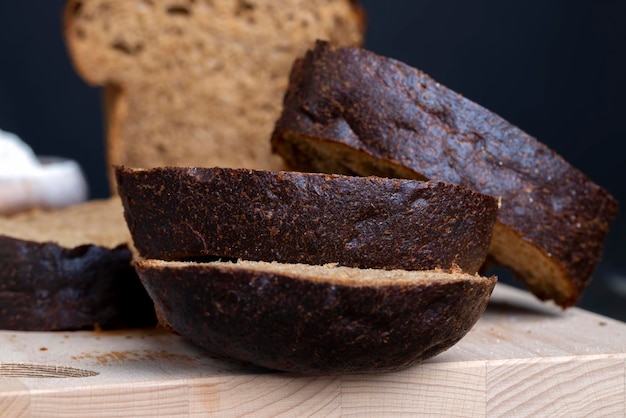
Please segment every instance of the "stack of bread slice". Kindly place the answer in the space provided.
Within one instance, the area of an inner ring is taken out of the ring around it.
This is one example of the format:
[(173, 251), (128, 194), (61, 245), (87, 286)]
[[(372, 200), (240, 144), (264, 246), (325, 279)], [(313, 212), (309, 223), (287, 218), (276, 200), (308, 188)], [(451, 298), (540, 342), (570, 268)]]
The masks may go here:
[(136, 263), (138, 273), (165, 324), (196, 344), (212, 352), (273, 369), (304, 373), (357, 373), (400, 369), (428, 358), (454, 345), (470, 330), (485, 309), (496, 280), (475, 274), (485, 259), (497, 213), (497, 201), (492, 197), (450, 184), (381, 178), (224, 168), (169, 167), (146, 169), (116, 168), (118, 188), (133, 241), (141, 258)]
[[(104, 87), (104, 104), (107, 160), (109, 164), (126, 164), (143, 167), (158, 165), (223, 165), (277, 168), (282, 165), (281, 158), (272, 155), (268, 137), (279, 114), (291, 64), (317, 38), (329, 39), (339, 44), (358, 45), (362, 43), (365, 29), (364, 11), (354, 0), (271, 1), (267, 0), (219, 2), (210, 1), (120, 0), (67, 0), (64, 13), (64, 33), (69, 56), (77, 72), (88, 83)], [(0, 328), (31, 330), (50, 330), (141, 325), (154, 319), (153, 309), (131, 266), (130, 238), (118, 201), (114, 202), (91, 202), (63, 211), (21, 215), (9, 220), (0, 220)], [(19, 186), (6, 201), (29, 191)], [(67, 183), (68, 178), (49, 179), (54, 184)]]
[[(0, 223), (0, 255), (9, 261), (0, 281), (0, 327), (19, 329), (75, 329), (151, 322), (156, 312), (161, 322), (208, 351), (273, 369), (305, 373), (357, 373), (400, 369), (434, 356), (455, 344), (471, 329), (485, 309), (497, 278), (480, 276), (488, 258), (513, 269), (539, 298), (551, 299), (565, 308), (577, 303), (601, 255), (604, 239), (618, 206), (612, 197), (548, 148), (498, 116), (442, 86), (418, 70), (357, 47), (363, 41), (364, 13), (352, 0), (277, 1), (177, 1), (68, 0), (65, 16), (65, 36), (76, 70), (91, 84), (105, 86), (108, 164), (115, 167), (113, 187), (121, 198), (89, 203), (53, 213), (26, 214)], [(129, 302), (136, 315), (127, 316)]]

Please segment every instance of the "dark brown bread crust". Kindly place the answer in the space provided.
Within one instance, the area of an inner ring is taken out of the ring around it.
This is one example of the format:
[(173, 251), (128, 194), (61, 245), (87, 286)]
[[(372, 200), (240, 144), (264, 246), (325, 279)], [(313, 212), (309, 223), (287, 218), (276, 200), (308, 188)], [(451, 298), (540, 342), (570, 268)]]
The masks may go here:
[(449, 348), (461, 339), (473, 326), (485, 309), (496, 280), (492, 278), (450, 281), (444, 280), (425, 283), (357, 287), (329, 282), (302, 279), (295, 275), (262, 272), (212, 263), (194, 264), (171, 268), (145, 261), (137, 263), (137, 270), (156, 307), (176, 331), (195, 344), (212, 352), (272, 369), (310, 374), (363, 373), (397, 370), (427, 359)]
[(52, 242), (34, 242), (0, 235), (0, 259), (2, 263), (0, 274), (0, 329), (7, 329), (27, 331), (49, 331), (103, 328), (140, 327), (156, 324), (153, 305), (131, 265), (132, 253), (125, 244), (112, 249), (91, 245), (84, 245), (73, 248), (64, 248)]
[[(423, 73), (400, 62), (357, 48), (335, 48), (324, 42), (317, 42), (315, 49), (294, 64), (281, 118), (277, 123), (272, 139), (274, 150), (285, 158), (293, 170), (330, 171), (364, 175), (385, 175), (424, 178), (458, 184), (502, 199), (494, 238), (500, 237), (498, 228), (508, 233), (507, 243), (513, 241), (533, 247), (546, 259), (544, 263), (564, 276), (565, 288), (555, 290), (541, 278), (532, 277), (532, 272), (521, 270), (526, 260), (517, 265), (511, 263), (506, 248), (496, 248), (500, 260), (521, 274), (536, 295), (543, 299), (553, 299), (564, 307), (575, 304), (586, 286), (601, 254), (610, 223), (617, 213), (617, 203), (612, 196), (562, 159), (559, 155), (505, 120), (439, 84)], [(329, 150), (321, 157), (310, 154), (312, 148)]]
[(496, 199), (448, 184), (378, 178), (221, 168), (159, 168), (147, 170), (135, 170), (120, 167), (116, 170), (119, 193), (125, 209), (125, 215), (135, 246), (144, 258), (177, 260), (201, 257), (222, 257), (258, 261), (315, 264), (336, 263), (350, 267), (416, 270), (439, 268), (448, 269), (456, 265), (465, 271), (475, 274), (485, 259), (497, 210)]

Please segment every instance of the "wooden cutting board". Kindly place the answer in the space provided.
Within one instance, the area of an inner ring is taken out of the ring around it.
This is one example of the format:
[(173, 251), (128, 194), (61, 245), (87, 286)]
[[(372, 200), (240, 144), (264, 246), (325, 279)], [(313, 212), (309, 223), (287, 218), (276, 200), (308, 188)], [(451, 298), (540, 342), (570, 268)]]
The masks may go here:
[(587, 416), (626, 417), (626, 324), (575, 308), (564, 312), (548, 304), (541, 303), (525, 292), (498, 284), (486, 313), (470, 333), (454, 347), (429, 361), (400, 372), (382, 374), (314, 377), (272, 372), (213, 357), (169, 332), (154, 330), (129, 330), (114, 332), (88, 332), (34, 333), (0, 331), (0, 417), (109, 417), (118, 416), (147, 417), (220, 416), (377, 416), (389, 414), (402, 415), (475, 417), (518, 416), (564, 417)]

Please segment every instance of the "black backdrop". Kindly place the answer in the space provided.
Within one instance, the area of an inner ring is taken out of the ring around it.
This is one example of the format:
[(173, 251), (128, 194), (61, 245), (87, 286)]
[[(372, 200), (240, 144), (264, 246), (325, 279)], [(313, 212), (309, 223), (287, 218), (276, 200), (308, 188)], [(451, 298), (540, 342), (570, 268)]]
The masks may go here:
[[(626, 159), (621, 141), (626, 133), (624, 120), (626, 112), (626, 0), (528, 0), (521, 2), (506, 2), (499, 0), (362, 0), (368, 15), (367, 49), (401, 60), (426, 72), (438, 81), (499, 114), (550, 146), (624, 203), (626, 199), (624, 172)], [(108, 195), (103, 148), (103, 129), (99, 90), (88, 86), (76, 75), (68, 59), (61, 32), (61, 11), (65, 0), (0, 0), (0, 129), (15, 132), (41, 155), (61, 155), (79, 160), (88, 178), (93, 198)], [(621, 213), (610, 234), (603, 260), (581, 304), (585, 308), (626, 320), (626, 214)]]

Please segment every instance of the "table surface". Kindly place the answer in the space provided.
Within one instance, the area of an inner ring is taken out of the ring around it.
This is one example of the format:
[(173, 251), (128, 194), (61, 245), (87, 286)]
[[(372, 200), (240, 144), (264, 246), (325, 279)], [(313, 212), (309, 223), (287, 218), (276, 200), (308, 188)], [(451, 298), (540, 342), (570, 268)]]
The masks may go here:
[(449, 350), (423, 363), (399, 372), (364, 375), (328, 376), (305, 376), (269, 371), (212, 356), (170, 332), (153, 329), (140, 330), (61, 332), (57, 333), (0, 331), (0, 416), (74, 417), (89, 415), (101, 417), (218, 416), (378, 416), (382, 414), (473, 417), (482, 416), (626, 416), (626, 324), (576, 308), (565, 311), (537, 300), (526, 292), (498, 283), (486, 312), (466, 337)]

